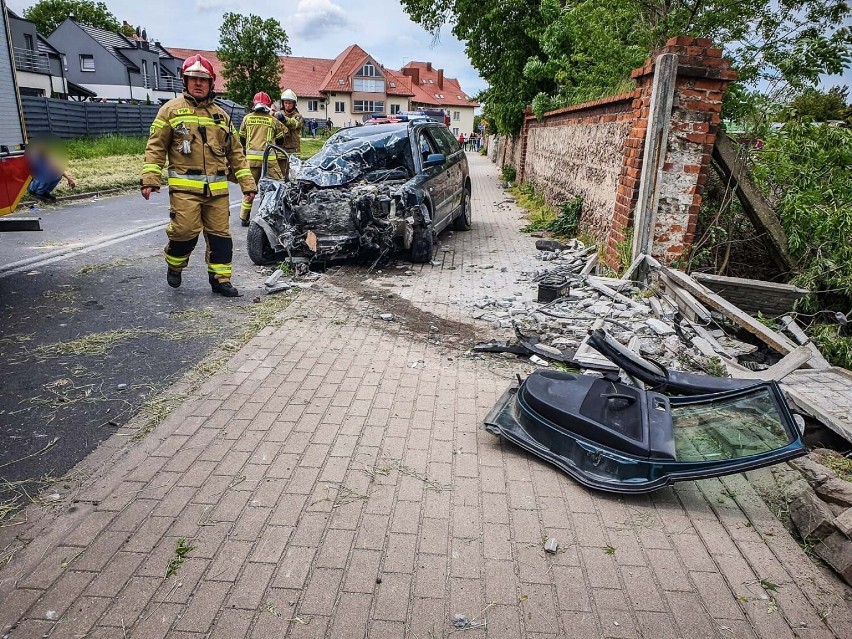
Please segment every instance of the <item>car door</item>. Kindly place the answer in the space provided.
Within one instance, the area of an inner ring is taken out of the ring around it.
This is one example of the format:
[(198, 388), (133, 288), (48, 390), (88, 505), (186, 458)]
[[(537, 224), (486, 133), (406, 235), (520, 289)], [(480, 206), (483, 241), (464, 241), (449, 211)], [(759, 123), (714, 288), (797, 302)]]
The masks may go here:
[[(433, 228), (437, 232), (442, 228), (441, 224), (447, 216), (448, 194), (446, 169), (447, 159), (443, 164), (421, 168), (426, 177), (423, 186), (427, 193), (432, 205)], [(420, 154), (420, 166), (423, 167), (429, 155), (444, 154), (434, 136), (431, 127), (422, 127), (417, 132), (417, 144)]]
[(442, 154), (446, 155), (446, 160), (444, 164), (444, 179), (446, 192), (443, 210), (444, 214), (437, 227), (438, 231), (449, 225), (461, 205), (463, 172), (462, 165), (464, 158), (464, 153), (451, 133), (445, 126), (430, 127)]
[(451, 162), (448, 171), (448, 187), (451, 193), (450, 219), (446, 221), (448, 223), (459, 214), (462, 203), (467, 160), (464, 152), (451, 132), (445, 127), (441, 127), (437, 132), (446, 145), (452, 150), (450, 156)]

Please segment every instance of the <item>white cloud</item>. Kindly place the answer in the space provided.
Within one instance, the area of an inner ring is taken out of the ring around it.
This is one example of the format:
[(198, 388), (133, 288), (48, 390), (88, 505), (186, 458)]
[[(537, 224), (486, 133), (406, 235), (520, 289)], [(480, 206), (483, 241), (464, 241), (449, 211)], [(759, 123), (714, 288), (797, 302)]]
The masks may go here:
[(343, 8), (330, 0), (300, 0), (293, 17), (293, 31), (296, 35), (306, 38), (321, 37), (342, 29), (350, 24), (350, 20)]

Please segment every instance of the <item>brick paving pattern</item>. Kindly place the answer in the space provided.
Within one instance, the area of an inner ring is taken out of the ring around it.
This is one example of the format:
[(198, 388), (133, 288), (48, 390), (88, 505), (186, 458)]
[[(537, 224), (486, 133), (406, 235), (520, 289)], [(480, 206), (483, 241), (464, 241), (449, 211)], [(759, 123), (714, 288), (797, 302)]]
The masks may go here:
[[(409, 278), (397, 273), (350, 277), (342, 270), (296, 298), (276, 327), (268, 327), (141, 443), (123, 448), (111, 440), (86, 463), (99, 472), (60, 514), (43, 513), (14, 533), (27, 543), (0, 572), (0, 636), (18, 639), (43, 636), (154, 639), (354, 637), (426, 639), (452, 635), (454, 614), (466, 614), (471, 626), (464, 637), (754, 638), (852, 637), (852, 615), (844, 588), (813, 565), (742, 476), (683, 484), (646, 496), (621, 497), (588, 491), (549, 466), (483, 431), (479, 424), (521, 364), (464, 354), (470, 343), (445, 333), (446, 327), (471, 331), (465, 300), (484, 291), (512, 291), (518, 269), (531, 262), (532, 240), (519, 233), (519, 214), (497, 187), (496, 170), (486, 159), (471, 154), (475, 230), (441, 239), (450, 250)], [(181, 538), (192, 547), (174, 576), (164, 577)], [(559, 540), (559, 553), (545, 554), (542, 541), (549, 536)], [(376, 316), (396, 304), (397, 321), (384, 322)]]

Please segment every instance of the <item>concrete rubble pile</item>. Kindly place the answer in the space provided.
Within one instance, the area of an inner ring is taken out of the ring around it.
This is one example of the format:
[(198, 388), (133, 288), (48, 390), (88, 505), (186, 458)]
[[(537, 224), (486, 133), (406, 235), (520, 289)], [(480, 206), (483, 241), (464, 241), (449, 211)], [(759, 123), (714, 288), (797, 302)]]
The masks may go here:
[[(653, 358), (672, 370), (705, 371), (707, 357), (687, 340), (698, 336), (687, 323), (676, 321), (677, 306), (665, 296), (654, 294), (655, 289), (626, 279), (616, 280), (588, 275), (596, 259), (597, 249), (574, 239), (559, 248), (556, 242), (546, 240), (537, 242), (538, 247), (546, 247), (535, 256), (546, 264), (542, 268), (521, 272), (514, 295), (482, 298), (473, 303), (472, 317), (500, 329), (515, 329), (522, 336), (536, 336), (538, 345), (544, 350), (553, 349), (553, 354), (561, 353), (578, 364), (593, 364), (596, 357), (586, 360), (583, 352), (575, 359), (589, 331), (600, 323), (613, 337), (639, 354)], [(535, 295), (524, 294), (523, 289), (537, 291), (542, 283), (564, 283), (565, 295), (547, 303), (538, 302)], [(742, 345), (741, 352), (753, 352), (758, 348)], [(724, 332), (718, 329), (714, 333), (723, 340)], [(601, 365), (591, 367), (600, 371)]]

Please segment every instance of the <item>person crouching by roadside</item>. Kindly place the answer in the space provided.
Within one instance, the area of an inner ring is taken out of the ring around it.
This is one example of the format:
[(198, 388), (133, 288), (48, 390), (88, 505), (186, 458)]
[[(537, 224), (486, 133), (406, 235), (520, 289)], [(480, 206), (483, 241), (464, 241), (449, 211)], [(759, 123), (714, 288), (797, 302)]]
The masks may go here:
[(56, 202), (56, 197), (52, 194), (63, 178), (67, 181), (69, 187), (73, 189), (77, 186), (74, 180), (64, 167), (64, 159), (59, 151), (57, 144), (45, 139), (35, 139), (27, 146), (26, 157), (31, 176), (31, 180), (28, 189), (29, 195), (43, 202), (52, 203)]

